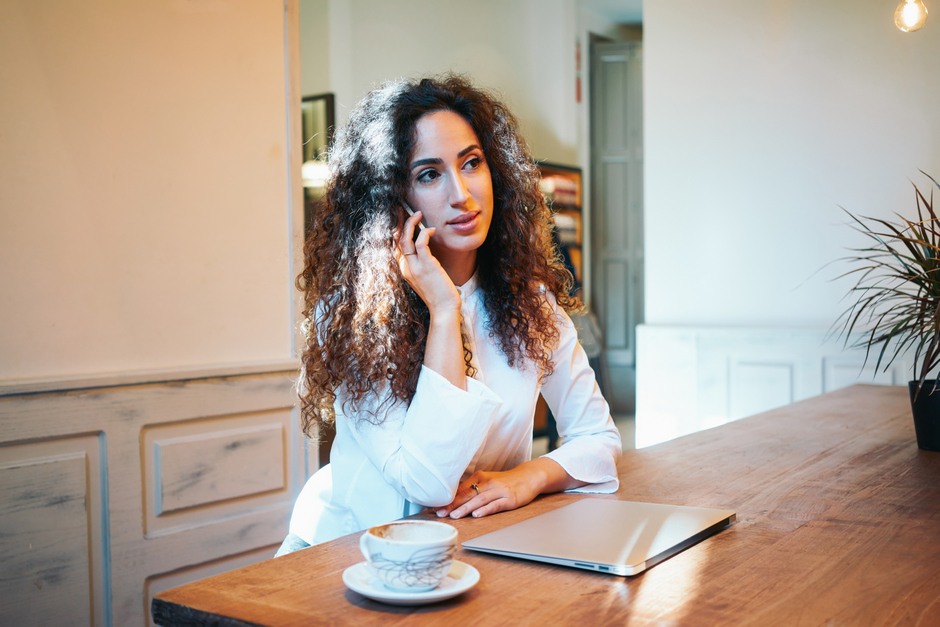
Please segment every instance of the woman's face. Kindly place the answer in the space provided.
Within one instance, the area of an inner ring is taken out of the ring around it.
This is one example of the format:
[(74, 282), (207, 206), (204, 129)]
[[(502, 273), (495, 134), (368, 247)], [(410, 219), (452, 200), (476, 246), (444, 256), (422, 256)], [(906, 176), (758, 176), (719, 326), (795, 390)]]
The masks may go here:
[(491, 174), (479, 140), (472, 128), (460, 115), (451, 111), (437, 111), (423, 115), (416, 124), (417, 141), (410, 161), (408, 202), (413, 210), (423, 212), (422, 220), (426, 226), (436, 228), (429, 245), (432, 253), (446, 268), (448, 262), (466, 261), (468, 256), (475, 262), (476, 251), (485, 241), (491, 223), (493, 211), (493, 195)]

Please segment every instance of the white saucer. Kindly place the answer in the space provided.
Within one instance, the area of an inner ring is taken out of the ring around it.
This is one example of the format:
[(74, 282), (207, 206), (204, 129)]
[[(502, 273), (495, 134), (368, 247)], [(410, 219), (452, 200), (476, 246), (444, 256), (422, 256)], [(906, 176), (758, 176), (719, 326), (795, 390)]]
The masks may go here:
[(452, 598), (465, 592), (477, 584), (480, 578), (479, 571), (471, 565), (455, 560), (448, 574), (437, 587), (429, 591), (419, 592), (406, 592), (389, 589), (369, 571), (364, 561), (346, 569), (343, 574), (343, 581), (348, 588), (366, 597), (383, 603), (395, 605), (418, 605), (432, 603)]

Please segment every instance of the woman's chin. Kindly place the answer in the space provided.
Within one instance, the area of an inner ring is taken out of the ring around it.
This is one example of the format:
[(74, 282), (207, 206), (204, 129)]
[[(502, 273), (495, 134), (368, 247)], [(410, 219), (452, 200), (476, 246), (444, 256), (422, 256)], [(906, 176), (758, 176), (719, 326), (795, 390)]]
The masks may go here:
[(457, 256), (465, 254), (474, 254), (482, 245), (485, 240), (485, 235), (473, 234), (474, 235), (456, 237), (442, 238), (442, 241), (432, 242), (430, 247), (432, 252), (436, 257), (445, 256)]

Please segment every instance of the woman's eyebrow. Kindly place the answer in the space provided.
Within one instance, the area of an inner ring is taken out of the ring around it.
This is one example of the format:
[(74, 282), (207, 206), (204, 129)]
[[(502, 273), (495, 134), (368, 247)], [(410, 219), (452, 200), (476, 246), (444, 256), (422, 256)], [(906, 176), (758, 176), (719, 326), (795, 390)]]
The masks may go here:
[(458, 153), (457, 158), (461, 158), (473, 150), (476, 149), (482, 150), (478, 145), (474, 144), (467, 147)]
[[(428, 158), (415, 161), (410, 166), (412, 169), (426, 165), (443, 165), (443, 160), (439, 158)], [(461, 158), (470, 152), (475, 149), (482, 150), (479, 145), (473, 144), (461, 150), (457, 155), (457, 159)]]
[(418, 160), (412, 163), (410, 167), (413, 169), (414, 168), (426, 165), (434, 164), (435, 165), (443, 165), (443, 160), (439, 158), (428, 158), (424, 159)]

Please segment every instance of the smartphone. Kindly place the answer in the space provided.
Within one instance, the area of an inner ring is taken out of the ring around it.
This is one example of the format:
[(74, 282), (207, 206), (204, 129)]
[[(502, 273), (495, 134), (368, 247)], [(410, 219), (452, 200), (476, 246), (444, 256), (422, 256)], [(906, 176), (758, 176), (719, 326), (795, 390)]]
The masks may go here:
[[(418, 223), (419, 230), (414, 231), (413, 241), (416, 241), (419, 234), (421, 230), (425, 230), (427, 226), (423, 225), (423, 220)], [(410, 216), (414, 216), (415, 212), (411, 208), (405, 201), (402, 201), (402, 205), (407, 212)]]

